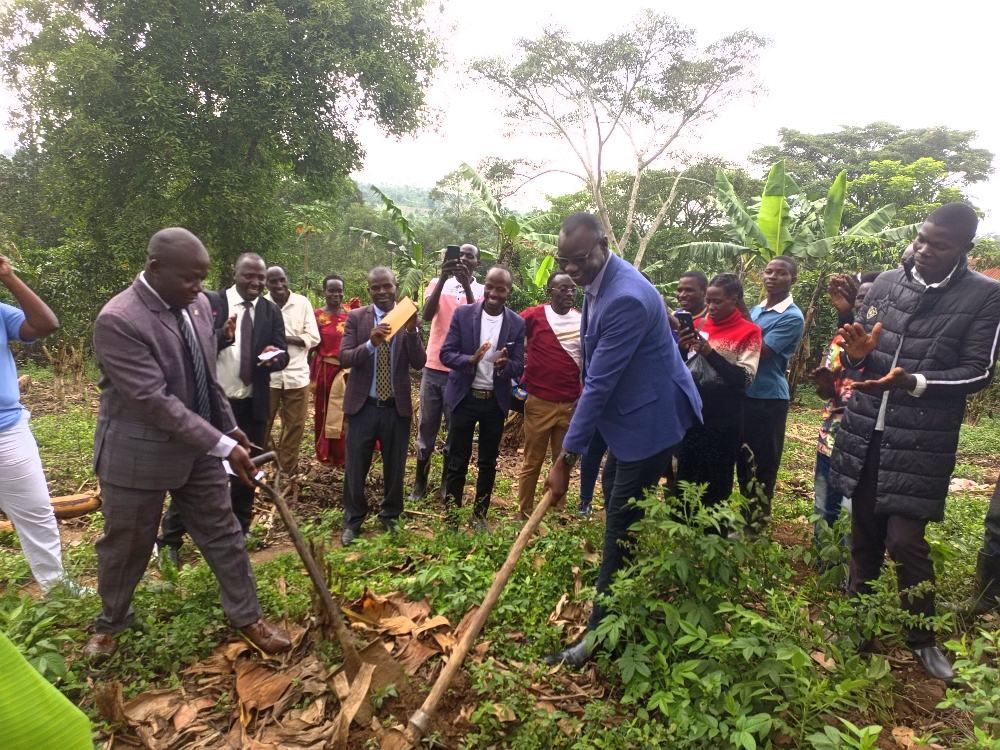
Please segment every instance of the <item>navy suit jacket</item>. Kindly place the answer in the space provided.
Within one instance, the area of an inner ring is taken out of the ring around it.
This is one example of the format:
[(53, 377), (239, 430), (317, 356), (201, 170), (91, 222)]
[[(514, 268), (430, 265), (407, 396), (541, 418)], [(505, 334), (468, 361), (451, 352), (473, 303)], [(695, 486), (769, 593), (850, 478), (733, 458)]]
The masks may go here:
[(680, 442), (688, 428), (701, 420), (701, 398), (671, 334), (663, 301), (653, 286), (630, 264), (612, 252), (597, 295), (597, 311), (592, 315), (585, 300), (581, 322), (581, 340), (584, 358), (583, 391), (563, 443), (564, 450), (575, 453), (585, 453), (594, 429), (599, 429), (615, 458), (624, 461), (638, 461), (652, 456)]
[[(451, 369), (445, 391), (445, 401), (451, 409), (455, 409), (471, 388), (476, 368), (469, 365), (469, 359), (480, 347), (481, 324), (483, 305), (482, 301), (469, 305), (462, 305), (456, 308), (446, 337), (439, 354), (440, 362)], [(511, 379), (520, 378), (524, 368), (524, 350), (525, 322), (519, 315), (505, 307), (499, 336), (500, 348), (507, 347), (507, 361), (500, 374), (494, 373), (493, 383), (497, 401), (505, 416), (509, 411), (511, 395)]]

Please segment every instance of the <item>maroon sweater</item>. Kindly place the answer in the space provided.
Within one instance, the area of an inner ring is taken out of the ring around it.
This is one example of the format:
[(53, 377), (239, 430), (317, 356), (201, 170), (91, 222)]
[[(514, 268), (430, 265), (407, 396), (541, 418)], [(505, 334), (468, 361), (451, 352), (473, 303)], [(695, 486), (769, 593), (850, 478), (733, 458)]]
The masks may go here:
[(576, 401), (580, 396), (582, 388), (580, 370), (573, 358), (567, 353), (557, 338), (546, 317), (545, 309), (547, 305), (542, 304), (525, 310), (520, 315), (525, 321), (525, 329), (527, 352), (525, 370), (525, 384), (529, 395), (535, 395), (544, 400), (562, 403)]

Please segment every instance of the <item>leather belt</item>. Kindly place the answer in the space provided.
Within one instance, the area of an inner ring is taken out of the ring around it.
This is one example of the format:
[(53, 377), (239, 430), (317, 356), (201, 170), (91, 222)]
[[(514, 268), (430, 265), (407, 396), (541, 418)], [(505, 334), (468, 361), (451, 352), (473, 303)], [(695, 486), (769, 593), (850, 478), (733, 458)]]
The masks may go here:
[(384, 400), (368, 396), (370, 397), (366, 397), (366, 403), (379, 408), (395, 408), (396, 401), (394, 397)]
[(494, 397), (494, 390), (483, 390), (472, 388), (470, 388), (470, 393), (472, 397), (477, 399), (486, 400)]

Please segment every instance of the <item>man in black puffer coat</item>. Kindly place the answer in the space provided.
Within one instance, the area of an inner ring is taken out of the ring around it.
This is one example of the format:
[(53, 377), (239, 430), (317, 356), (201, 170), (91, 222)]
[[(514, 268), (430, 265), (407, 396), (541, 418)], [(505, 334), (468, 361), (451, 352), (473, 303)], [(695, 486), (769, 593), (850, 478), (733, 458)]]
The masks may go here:
[[(855, 323), (841, 329), (848, 368), (863, 367), (867, 380), (856, 384), (837, 436), (832, 458), (830, 485), (852, 499), (851, 595), (870, 593), (872, 583), (880, 574), (886, 550), (897, 564), (897, 580), (903, 606), (912, 616), (929, 617), (935, 613), (933, 594), (907, 594), (905, 590), (936, 579), (924, 528), (929, 521), (942, 521), (968, 395), (987, 387), (992, 377), (1000, 331), (1000, 284), (968, 268), (966, 255), (972, 247), (979, 218), (968, 205), (955, 203), (938, 207), (925, 221), (902, 268), (881, 274), (868, 293)], [(951, 682), (955, 672), (935, 644), (934, 630), (917, 625), (909, 629), (907, 644), (930, 676)]]

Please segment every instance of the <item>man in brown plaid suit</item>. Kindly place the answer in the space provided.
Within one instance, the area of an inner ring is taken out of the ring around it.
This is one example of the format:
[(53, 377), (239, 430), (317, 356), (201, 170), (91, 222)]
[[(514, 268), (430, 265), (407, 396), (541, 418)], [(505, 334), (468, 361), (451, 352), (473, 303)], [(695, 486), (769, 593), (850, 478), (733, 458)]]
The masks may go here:
[(426, 355), (416, 316), (410, 318), (401, 331), (389, 340), (390, 325), (382, 320), (396, 305), (397, 282), (391, 268), (378, 267), (369, 272), (367, 282), (373, 304), (349, 312), (340, 350), (341, 367), (350, 368), (344, 402), (344, 411), (347, 416), (346, 459), (343, 499), (345, 509), (342, 542), (347, 547), (359, 533), (367, 512), (365, 484), (376, 442), (380, 444), (383, 461), (384, 494), (378, 519), (389, 533), (398, 532), (398, 519), (403, 509), (403, 485), (412, 416), (410, 369), (420, 370), (426, 362)]
[(229, 482), (221, 459), (227, 458), (244, 483), (256, 471), (247, 453), (248, 439), (237, 427), (228, 402), (216, 379), (216, 341), (210, 305), (201, 289), (209, 268), (209, 255), (197, 237), (182, 228), (171, 228), (155, 233), (148, 246), (146, 267), (130, 287), (112, 299), (102, 310), (95, 323), (94, 347), (101, 370), (101, 400), (95, 437), (94, 464), (103, 495), (104, 530), (96, 545), (98, 561), (98, 589), (103, 607), (96, 621), (97, 634), (86, 644), (86, 655), (109, 658), (117, 648), (116, 635), (133, 621), (132, 596), (145, 571), (154, 544), (166, 493), (170, 492), (180, 516), (219, 581), (223, 608), (233, 625), (262, 650), (273, 653), (289, 650), (291, 643), (281, 630), (262, 619), (251, 565), (229, 497)]

